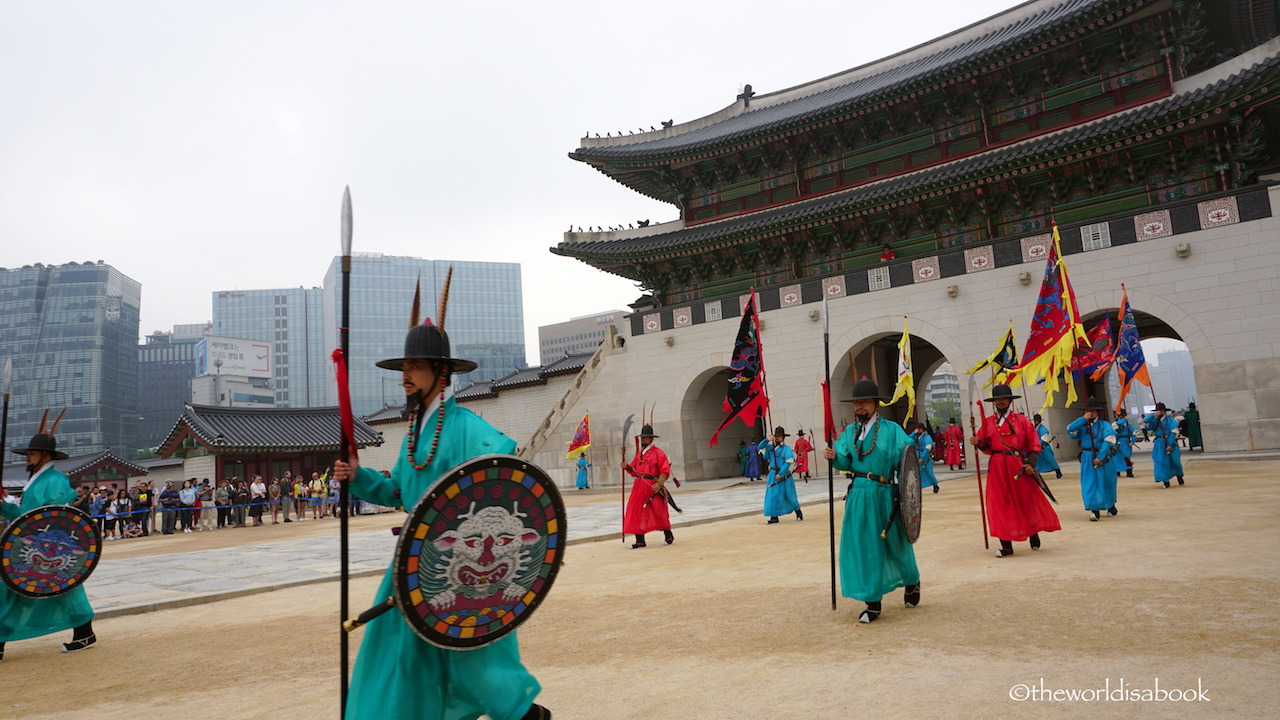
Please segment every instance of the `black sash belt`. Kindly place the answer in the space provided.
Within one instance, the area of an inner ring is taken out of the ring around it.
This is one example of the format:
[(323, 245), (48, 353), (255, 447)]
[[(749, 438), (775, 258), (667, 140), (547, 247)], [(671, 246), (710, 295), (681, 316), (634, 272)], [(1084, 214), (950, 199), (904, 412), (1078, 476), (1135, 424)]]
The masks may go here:
[(889, 484), (893, 482), (892, 478), (888, 478), (877, 475), (873, 473), (855, 472), (851, 474), (855, 478), (864, 478), (883, 484)]

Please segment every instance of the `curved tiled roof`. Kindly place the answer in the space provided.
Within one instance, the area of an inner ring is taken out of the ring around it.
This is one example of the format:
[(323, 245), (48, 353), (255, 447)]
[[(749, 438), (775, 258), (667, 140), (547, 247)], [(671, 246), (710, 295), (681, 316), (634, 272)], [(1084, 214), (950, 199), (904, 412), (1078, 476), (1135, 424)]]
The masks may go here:
[(573, 257), (648, 257), (665, 250), (675, 253), (701, 246), (721, 238), (769, 233), (791, 228), (802, 222), (867, 207), (912, 192), (943, 186), (966, 177), (977, 176), (1010, 165), (1028, 166), (1039, 157), (1062, 155), (1080, 145), (1105, 142), (1108, 136), (1136, 132), (1149, 125), (1162, 124), (1168, 116), (1181, 112), (1186, 113), (1202, 103), (1226, 98), (1226, 94), (1245, 83), (1273, 79), (1280, 70), (1280, 55), (1273, 55), (1228, 76), (1151, 103), (1077, 126), (918, 172), (747, 215), (681, 228), (665, 234), (606, 241), (563, 242), (551, 249), (553, 253)]
[[(636, 141), (618, 145), (617, 141), (589, 141), (569, 156), (577, 160), (639, 159), (665, 157), (771, 135), (794, 126), (807, 125), (821, 117), (842, 113), (860, 104), (899, 96), (918, 83), (935, 81), (985, 62), (988, 58), (1009, 56), (1015, 48), (1030, 43), (1037, 36), (1069, 25), (1095, 9), (1124, 4), (1113, 0), (1065, 0), (1054, 4), (1030, 2), (906, 52), (836, 76), (768, 96), (753, 98), (754, 106), (715, 122), (699, 121), (661, 131), (636, 136)], [(1025, 9), (1037, 4), (1049, 4), (1044, 10), (1027, 15)], [(997, 27), (974, 38), (972, 31), (985, 25)], [(1151, 3), (1135, 0), (1129, 6), (1138, 7)], [(918, 56), (903, 63), (898, 59), (903, 55)], [(997, 25), (1011, 16), (1015, 19), (1002, 25)], [(850, 79), (840, 83), (843, 75)]]
[[(202, 446), (215, 453), (318, 450), (338, 450), (340, 434), (339, 411), (337, 407), (306, 408), (231, 408), (187, 404), (184, 412), (160, 447), (161, 456), (172, 454), (184, 437), (190, 435)], [(354, 423), (357, 446), (381, 445), (382, 436), (358, 417)]]

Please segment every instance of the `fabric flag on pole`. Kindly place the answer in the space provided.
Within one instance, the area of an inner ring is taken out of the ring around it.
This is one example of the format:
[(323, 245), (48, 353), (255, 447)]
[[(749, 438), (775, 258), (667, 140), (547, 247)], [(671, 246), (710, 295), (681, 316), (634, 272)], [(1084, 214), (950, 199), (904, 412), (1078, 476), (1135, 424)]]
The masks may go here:
[(588, 412), (580, 422), (571, 441), (566, 441), (569, 446), (566, 457), (571, 459), (575, 453), (584, 452), (589, 449), (591, 442), (589, 416)]
[(354, 419), (349, 389), (347, 369), (343, 352), (340, 348), (333, 351), (332, 358), (335, 363), (339, 405), (341, 432), (347, 448), (350, 459), (358, 459), (357, 445), (355, 440)]
[(992, 379), (984, 387), (993, 383), (1008, 370), (1018, 365), (1018, 357), (1013, 322), (1010, 320), (1010, 327), (997, 349), (987, 358), (979, 362), (964, 374), (973, 374), (983, 369), (994, 365), (1000, 369), (993, 371)]
[(1073, 358), (1070, 370), (1075, 373), (1092, 373), (1100, 367), (1105, 366), (1110, 363), (1115, 351), (1112, 339), (1109, 315), (1105, 314), (1100, 320), (1086, 335), (1089, 344), (1088, 348), (1080, 347)]
[[(1124, 406), (1123, 402), (1135, 379), (1151, 388), (1151, 383), (1134, 316), (1127, 297), (1127, 288), (1124, 292), (1120, 314), (1120, 329), (1115, 356), (1115, 364), (1120, 385), (1119, 396), (1116, 403), (1117, 413), (1121, 412)], [(1098, 372), (1105, 372), (1105, 367)]]
[(754, 426), (765, 413), (768, 406), (768, 398), (764, 391), (764, 370), (758, 334), (758, 320), (754, 288), (744, 309), (731, 360), (731, 375), (728, 380), (728, 387), (722, 410), (729, 413), (710, 439), (709, 447), (715, 447), (718, 441), (718, 435), (737, 418), (750, 427)]
[(899, 352), (897, 375), (897, 382), (893, 397), (886, 402), (883, 401), (879, 404), (883, 407), (887, 407), (903, 397), (908, 399), (907, 412), (903, 422), (904, 425), (914, 417), (915, 393), (913, 373), (911, 365), (910, 340), (906, 316), (904, 316), (904, 328), (902, 336), (898, 344)]
[[(1052, 406), (1055, 393), (1061, 389), (1062, 369), (1069, 368), (1078, 345), (1087, 343), (1074, 293), (1069, 280), (1066, 264), (1061, 260), (1058, 229), (1055, 222), (1043, 280), (1021, 363), (1010, 370), (1009, 380), (1022, 374), (1024, 381), (1033, 383), (1042, 378), (1045, 386), (1046, 398), (1042, 410)], [(1067, 405), (1078, 400), (1074, 383), (1067, 379)]]

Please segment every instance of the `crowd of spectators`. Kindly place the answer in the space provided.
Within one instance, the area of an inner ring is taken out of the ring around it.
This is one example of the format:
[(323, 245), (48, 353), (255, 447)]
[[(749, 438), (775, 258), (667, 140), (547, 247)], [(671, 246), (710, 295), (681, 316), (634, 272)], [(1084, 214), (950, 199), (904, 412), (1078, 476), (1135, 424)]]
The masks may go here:
[[(234, 477), (221, 481), (215, 488), (208, 479), (189, 478), (178, 486), (173, 480), (155, 481), (140, 480), (127, 490), (114, 483), (93, 488), (82, 485), (77, 488), (78, 497), (72, 504), (98, 520), (104, 539), (108, 541), (149, 536), (156, 533), (166, 535), (265, 525), (269, 516), (271, 525), (339, 517), (340, 485), (327, 471), (322, 475), (313, 471), (309, 479), (286, 472), (284, 476), (267, 480), (258, 474), (249, 479)], [(363, 503), (352, 495), (349, 510), (351, 515), (381, 512), (386, 508)]]

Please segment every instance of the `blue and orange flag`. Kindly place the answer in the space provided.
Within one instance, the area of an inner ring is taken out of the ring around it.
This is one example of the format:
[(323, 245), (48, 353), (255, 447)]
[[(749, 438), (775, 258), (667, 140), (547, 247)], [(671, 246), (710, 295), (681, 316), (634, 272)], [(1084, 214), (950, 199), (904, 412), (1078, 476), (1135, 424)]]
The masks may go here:
[(575, 453), (584, 452), (589, 449), (591, 442), (589, 411), (580, 422), (571, 441), (567, 441), (568, 447), (566, 458), (572, 458)]
[(754, 289), (744, 309), (730, 364), (731, 374), (722, 408), (728, 414), (710, 439), (709, 447), (715, 447), (720, 433), (737, 418), (747, 425), (752, 428), (767, 411), (768, 399), (764, 389), (764, 370), (758, 332), (758, 319)]
[[(1123, 412), (1125, 398), (1135, 380), (1151, 387), (1151, 382), (1140, 340), (1135, 318), (1127, 297), (1127, 289), (1122, 286), (1124, 292), (1120, 313), (1120, 329), (1113, 362), (1116, 368), (1120, 387), (1119, 397), (1116, 402), (1116, 413)], [(1095, 377), (1099, 377), (1110, 367), (1109, 363), (1095, 372)]]
[(1010, 381), (1021, 374), (1024, 382), (1033, 383), (1043, 378), (1047, 398), (1041, 409), (1052, 407), (1055, 393), (1061, 389), (1062, 379), (1066, 375), (1067, 405), (1078, 400), (1074, 384), (1063, 371), (1070, 368), (1077, 346), (1087, 344), (1075, 296), (1069, 280), (1066, 264), (1061, 259), (1058, 228), (1055, 222), (1043, 280), (1021, 363), (1009, 372)]

